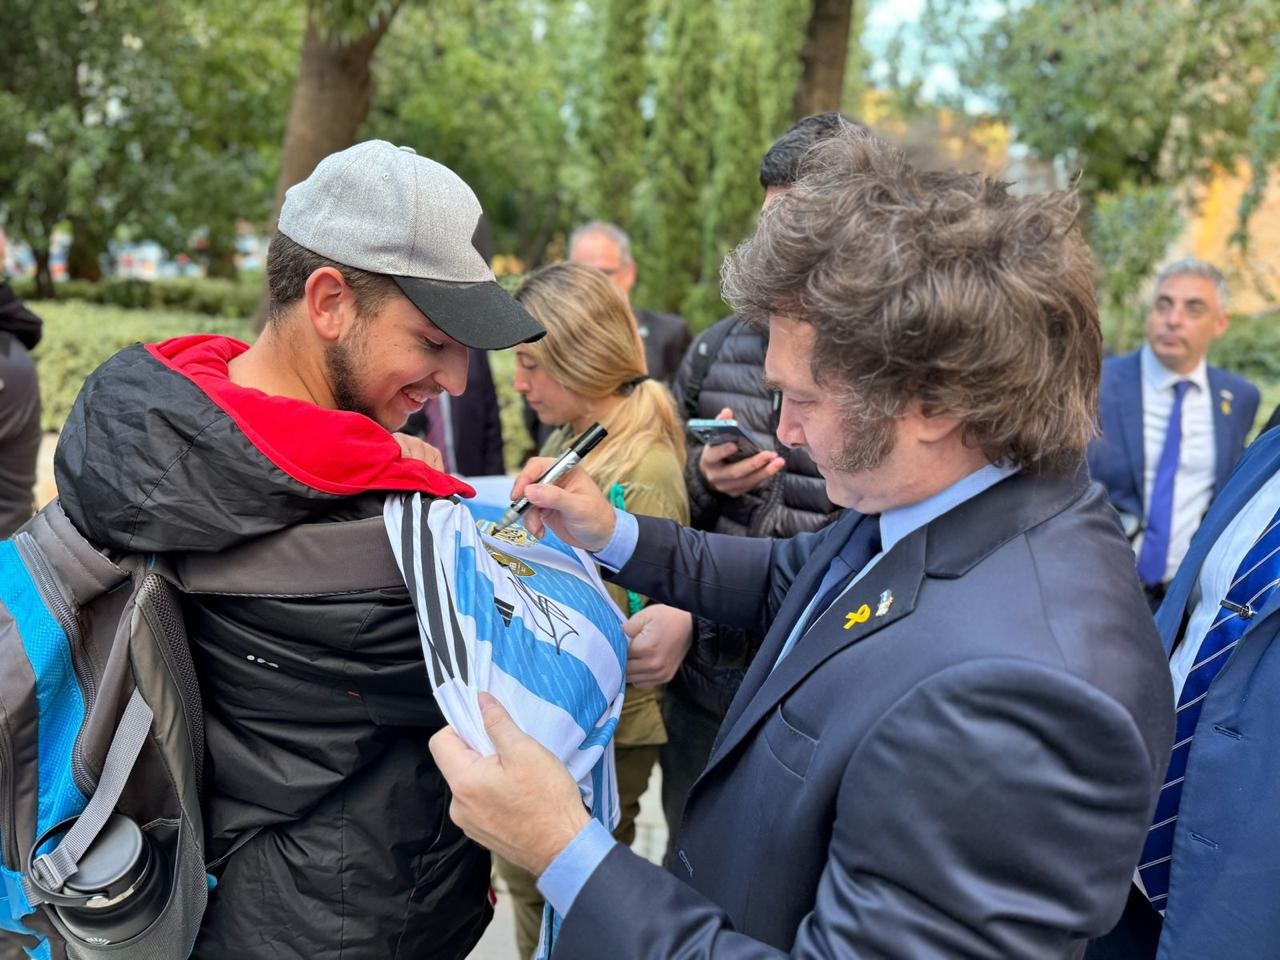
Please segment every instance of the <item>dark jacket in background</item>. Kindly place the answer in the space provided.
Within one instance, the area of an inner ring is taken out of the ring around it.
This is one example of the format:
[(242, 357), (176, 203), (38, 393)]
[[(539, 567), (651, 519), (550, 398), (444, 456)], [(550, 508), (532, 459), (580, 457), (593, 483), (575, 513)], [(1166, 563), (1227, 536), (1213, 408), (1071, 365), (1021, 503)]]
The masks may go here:
[[(762, 487), (735, 498), (722, 495), (708, 486), (697, 466), (702, 443), (690, 435), (685, 471), (693, 528), (738, 536), (783, 538), (825, 527), (838, 510), (826, 497), (825, 482), (806, 452), (781, 446), (776, 439), (778, 412), (776, 396), (763, 385), (766, 339), (764, 332), (731, 315), (697, 336), (674, 380), (673, 392), (683, 417), (714, 418), (724, 406), (732, 409), (736, 419), (754, 435), (763, 448), (780, 451), (786, 457), (786, 468)], [(695, 619), (694, 644), (673, 682), (701, 707), (722, 717), (763, 634)], [(702, 345), (713, 344), (723, 336), (690, 413), (687, 401), (696, 356)]]
[(426, 741), (445, 723), (427, 683), (414, 611), (402, 582), (387, 578), (370, 587), (368, 570), (392, 561), (384, 530), (365, 557), (354, 551), (361, 529), (381, 525), (382, 491), (393, 489), (445, 496), (463, 485), (401, 455), (388, 433), (367, 418), (236, 387), (227, 380), (227, 362), (246, 347), (227, 338), (191, 337), (121, 351), (87, 379), (61, 437), (54, 468), (66, 515), (89, 540), (111, 550), (200, 556), (246, 548), (258, 554), (310, 527), (342, 526), (344, 567), (281, 548), (276, 582), (249, 585), (238, 595), (189, 595), (184, 610), (206, 711), (205, 816), (208, 858), (219, 858), (253, 830), (259, 831), (221, 866), (193, 955), (198, 960), (386, 960), (390, 958), (460, 960), (470, 952), (489, 920), (489, 854), (463, 836), (447, 816), (450, 791), (430, 758)]
[(24, 305), (8, 284), (0, 280), (0, 539), (10, 537), (34, 512), (33, 489), (36, 481), (37, 463), (42, 433), (40, 422), (41, 406), (36, 367), (28, 351), (36, 346), (42, 335), (42, 320)]
[(670, 384), (690, 343), (691, 335), (686, 321), (679, 316), (636, 307), (633, 311), (644, 346), (648, 372), (650, 376)]
[[(473, 477), (504, 474), (503, 439), (499, 404), (487, 352), (473, 349), (469, 353), (467, 388), (461, 396), (447, 398), (451, 446), (450, 455), (454, 474)], [(426, 439), (428, 432), (427, 418), (423, 410), (411, 415), (404, 428), (404, 432)]]

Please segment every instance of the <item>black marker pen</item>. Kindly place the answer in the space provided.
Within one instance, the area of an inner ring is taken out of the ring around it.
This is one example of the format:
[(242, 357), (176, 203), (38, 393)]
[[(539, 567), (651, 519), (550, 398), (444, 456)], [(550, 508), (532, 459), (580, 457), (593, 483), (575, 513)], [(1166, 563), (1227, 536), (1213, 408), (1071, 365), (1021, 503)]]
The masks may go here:
[[(607, 431), (599, 423), (595, 423), (576, 439), (573, 443), (536, 482), (541, 483), (554, 484), (579, 464), (584, 457), (607, 436)], [(506, 510), (496, 525), (494, 530), (501, 530), (516, 522), (533, 505), (526, 497), (522, 497)]]

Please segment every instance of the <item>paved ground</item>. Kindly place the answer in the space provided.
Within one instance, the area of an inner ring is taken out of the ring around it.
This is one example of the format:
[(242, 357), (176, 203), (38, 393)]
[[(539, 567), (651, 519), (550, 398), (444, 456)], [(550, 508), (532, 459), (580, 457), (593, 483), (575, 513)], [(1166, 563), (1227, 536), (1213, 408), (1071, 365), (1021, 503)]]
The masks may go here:
[(56, 446), (58, 435), (53, 433), (46, 433), (42, 440), (37, 467), (37, 481), (35, 491), (37, 508), (42, 507), (55, 497), (56, 491), (53, 480), (53, 457)]

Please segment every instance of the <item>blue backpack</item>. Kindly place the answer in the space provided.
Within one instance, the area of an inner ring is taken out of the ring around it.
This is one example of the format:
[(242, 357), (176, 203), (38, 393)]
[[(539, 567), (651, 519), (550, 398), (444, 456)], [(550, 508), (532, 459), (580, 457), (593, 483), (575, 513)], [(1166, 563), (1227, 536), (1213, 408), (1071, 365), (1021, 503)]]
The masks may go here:
[[(0, 928), (18, 935), (33, 958), (180, 960), (191, 952), (210, 889), (204, 862), (201, 799), (204, 739), (201, 701), (181, 611), (181, 590), (169, 576), (141, 557), (111, 558), (81, 537), (55, 500), (0, 547), (0, 848)], [(110, 872), (122, 849), (138, 853), (132, 873)], [(120, 939), (121, 917), (136, 925), (143, 899), (145, 926)]]

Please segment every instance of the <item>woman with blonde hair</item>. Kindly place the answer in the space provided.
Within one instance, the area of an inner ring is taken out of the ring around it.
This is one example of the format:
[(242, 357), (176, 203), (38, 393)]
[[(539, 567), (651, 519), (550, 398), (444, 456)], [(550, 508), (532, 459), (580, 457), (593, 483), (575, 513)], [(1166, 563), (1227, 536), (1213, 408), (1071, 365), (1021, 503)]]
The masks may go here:
[[(602, 423), (609, 435), (582, 463), (582, 468), (616, 504), (633, 513), (670, 518), (686, 524), (690, 518), (683, 475), (684, 431), (673, 400), (665, 385), (648, 377), (643, 344), (626, 298), (603, 273), (585, 265), (565, 261), (530, 273), (514, 296), (548, 331), (543, 339), (517, 347), (514, 385), (544, 424), (557, 427), (539, 453), (558, 457), (592, 422)], [(633, 842), (640, 799), (666, 737), (656, 688), (640, 689), (627, 685), (622, 715), (614, 737), (621, 819), (613, 835), (625, 845)], [(499, 872), (506, 880), (516, 906), (517, 944), (522, 957), (529, 958), (535, 950), (543, 903), (529, 874), (499, 859)], [(636, 613), (648, 600), (609, 583), (609, 593), (626, 616)]]

